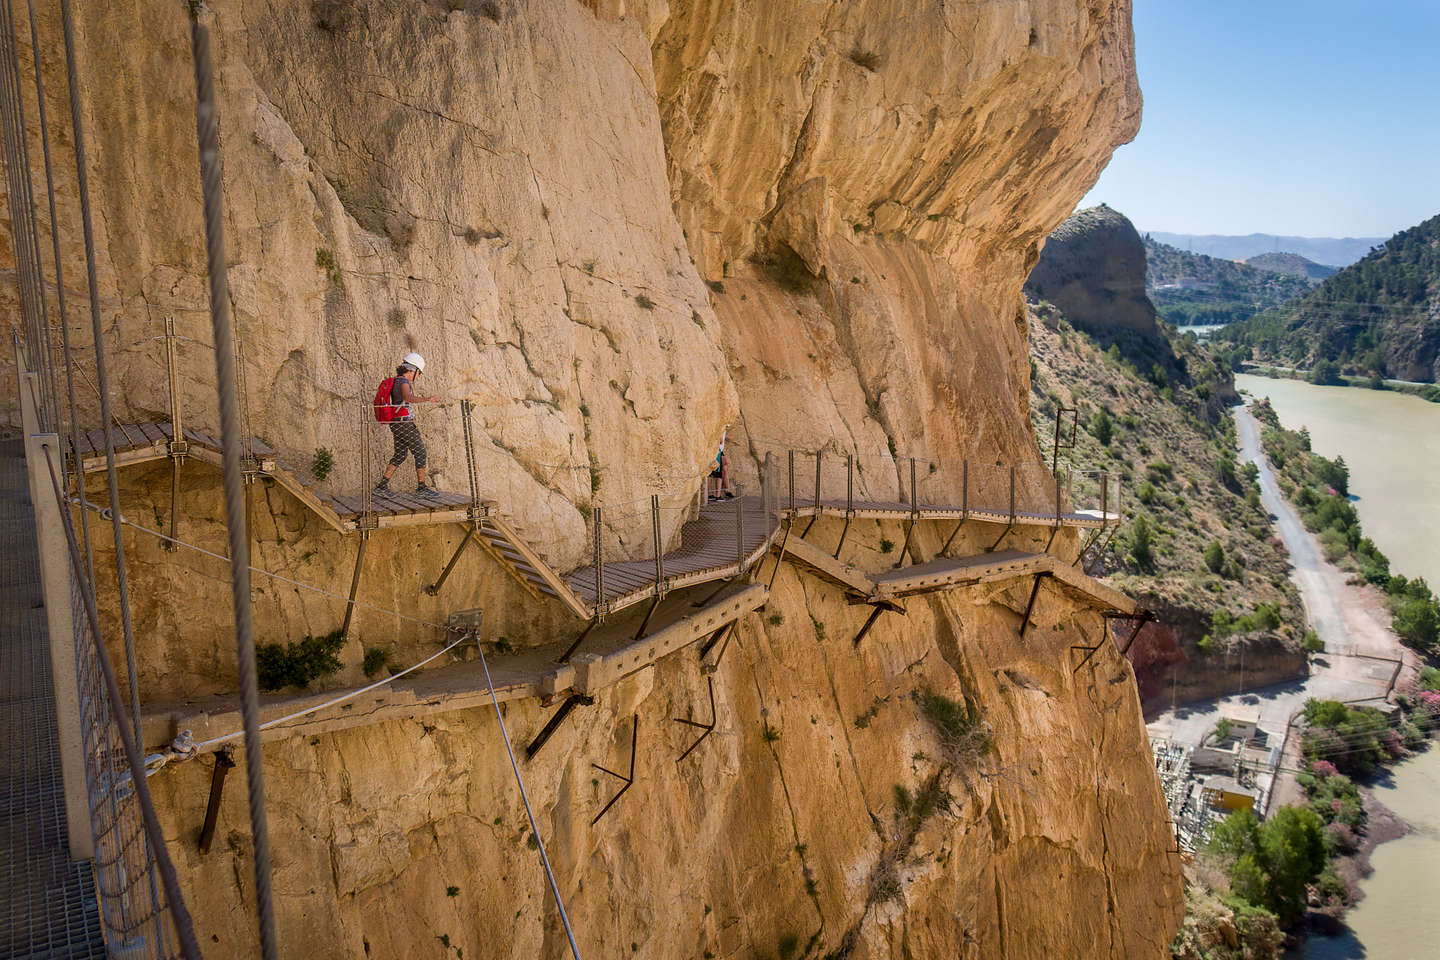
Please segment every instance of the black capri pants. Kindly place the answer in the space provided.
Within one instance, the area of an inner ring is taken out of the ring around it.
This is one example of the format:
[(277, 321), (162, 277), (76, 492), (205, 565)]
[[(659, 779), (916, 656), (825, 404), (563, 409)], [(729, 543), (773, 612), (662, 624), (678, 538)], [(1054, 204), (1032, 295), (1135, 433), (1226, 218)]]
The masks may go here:
[(407, 456), (413, 454), (416, 469), (425, 469), (427, 462), (427, 451), (417, 425), (414, 420), (390, 421), (394, 450), (393, 455), (389, 462), (391, 466), (399, 467), (404, 462)]

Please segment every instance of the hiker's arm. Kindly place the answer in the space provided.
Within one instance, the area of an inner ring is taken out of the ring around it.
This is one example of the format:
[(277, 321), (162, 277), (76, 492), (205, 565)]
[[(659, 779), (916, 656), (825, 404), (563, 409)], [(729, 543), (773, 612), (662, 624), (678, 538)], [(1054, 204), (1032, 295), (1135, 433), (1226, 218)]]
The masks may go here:
[(414, 393), (411, 383), (408, 380), (401, 383), (401, 402), (414, 403), (438, 402), (442, 399), (438, 396), (422, 396)]

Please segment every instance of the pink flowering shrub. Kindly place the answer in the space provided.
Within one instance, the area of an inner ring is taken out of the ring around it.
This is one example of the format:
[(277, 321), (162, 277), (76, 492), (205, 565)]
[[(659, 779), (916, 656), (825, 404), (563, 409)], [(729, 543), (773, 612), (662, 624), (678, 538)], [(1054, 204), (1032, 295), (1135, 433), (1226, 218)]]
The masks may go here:
[(1382, 734), (1381, 739), (1382, 746), (1391, 758), (1398, 758), (1405, 754), (1403, 739), (1399, 731), (1392, 729)]
[(1326, 832), (1333, 848), (1343, 853), (1353, 852), (1358, 845), (1357, 838), (1351, 827), (1342, 822), (1336, 821), (1326, 826)]
[(1310, 769), (1313, 774), (1323, 779), (1334, 776), (1338, 773), (1337, 767), (1331, 762), (1326, 760), (1315, 760), (1310, 765)]

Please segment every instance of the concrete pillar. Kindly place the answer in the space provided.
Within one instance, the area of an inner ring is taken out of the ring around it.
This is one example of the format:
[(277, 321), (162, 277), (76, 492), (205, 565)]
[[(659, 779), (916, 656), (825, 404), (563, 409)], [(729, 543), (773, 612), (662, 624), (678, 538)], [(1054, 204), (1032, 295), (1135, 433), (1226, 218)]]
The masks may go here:
[(45, 607), (67, 825), (69, 852), (73, 860), (93, 859), (94, 845), (87, 790), (82, 729), (77, 682), (75, 621), (71, 592), (72, 569), (64, 524), (69, 521), (69, 509), (57, 502), (50, 472), (51, 466), (64, 485), (59, 435), (27, 432), (25, 439), (27, 468), (34, 510), (43, 597)]

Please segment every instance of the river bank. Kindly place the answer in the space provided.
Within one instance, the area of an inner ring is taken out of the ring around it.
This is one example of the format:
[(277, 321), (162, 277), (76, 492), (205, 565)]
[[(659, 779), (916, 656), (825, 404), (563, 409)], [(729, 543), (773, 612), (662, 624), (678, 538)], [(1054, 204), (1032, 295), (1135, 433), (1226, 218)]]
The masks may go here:
[[(1313, 451), (1329, 457), (1344, 456), (1349, 467), (1352, 501), (1367, 534), (1390, 556), (1396, 573), (1423, 574), (1433, 583), (1440, 572), (1440, 554), (1426, 538), (1440, 517), (1440, 503), (1429, 487), (1440, 458), (1440, 421), (1429, 404), (1396, 393), (1316, 386), (1300, 382), (1238, 377), (1236, 382), (1249, 394), (1268, 397), (1285, 427), (1308, 430)], [(1303, 946), (1287, 955), (1295, 960), (1349, 960), (1368, 956), (1399, 960), (1432, 955), (1431, 947), (1440, 935), (1440, 925), (1426, 901), (1440, 880), (1440, 813), (1434, 799), (1440, 792), (1440, 752), (1433, 747), (1382, 772), (1361, 787), (1369, 819), (1364, 841), (1354, 855), (1337, 861), (1336, 870), (1359, 896), (1335, 935), (1312, 934)], [(1397, 642), (1381, 590), (1346, 582), (1345, 588), (1361, 595), (1334, 594), (1334, 603), (1316, 602), (1322, 617), (1338, 615), (1346, 628), (1358, 620), (1377, 621), (1385, 640), (1369, 630), (1360, 632), (1348, 653), (1399, 658), (1407, 667), (1396, 679), (1407, 687), (1422, 658)], [(1293, 777), (1282, 777), (1274, 790), (1273, 805), (1305, 800)], [(1298, 743), (1287, 743), (1285, 767), (1300, 769)], [(1295, 509), (1287, 502), (1277, 516), (1281, 524)], [(1300, 584), (1309, 608), (1311, 594)]]

